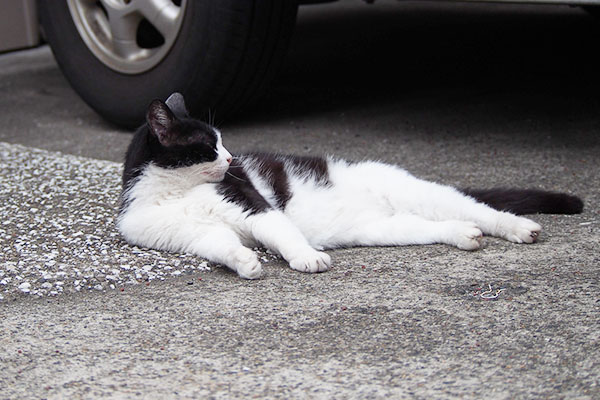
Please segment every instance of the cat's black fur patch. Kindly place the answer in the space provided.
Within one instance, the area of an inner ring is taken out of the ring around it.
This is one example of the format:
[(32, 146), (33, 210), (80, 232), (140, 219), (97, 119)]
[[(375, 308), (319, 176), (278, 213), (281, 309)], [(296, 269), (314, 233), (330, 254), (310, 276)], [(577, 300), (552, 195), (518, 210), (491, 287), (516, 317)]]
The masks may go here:
[(467, 188), (461, 190), (463, 193), (472, 197), (479, 201), (484, 203), (497, 210), (511, 212), (518, 215), (539, 213), (554, 214), (577, 214), (582, 212), (584, 205), (581, 199), (575, 196), (563, 193), (532, 189), (510, 189), (504, 188), (482, 189), (473, 189)]
[(328, 186), (331, 184), (329, 180), (329, 174), (327, 160), (321, 157), (311, 156), (286, 156), (286, 160), (294, 165), (295, 172), (301, 175), (304, 175), (313, 180), (319, 185)]
[(252, 214), (263, 212), (271, 208), (269, 204), (264, 198), (256, 189), (245, 172), (237, 158), (234, 158), (227, 173), (222, 181), (217, 184), (217, 190), (226, 200), (237, 204), (242, 207), (245, 211), (249, 211)]
[(253, 159), (257, 165), (257, 171), (259, 174), (273, 190), (274, 196), (277, 203), (277, 208), (284, 209), (291, 196), (287, 174), (285, 170), (285, 164), (280, 158), (275, 155), (266, 153), (257, 153), (247, 156)]
[(252, 213), (264, 212), (271, 207), (249, 180), (242, 166), (246, 159), (248, 168), (253, 168), (272, 190), (276, 201), (275, 207), (281, 210), (285, 208), (292, 195), (289, 184), (288, 171), (298, 176), (313, 180), (319, 185), (330, 185), (327, 162), (324, 158), (302, 156), (282, 155), (267, 153), (252, 153), (235, 157), (224, 180), (218, 184), (218, 191), (229, 201), (234, 202)]

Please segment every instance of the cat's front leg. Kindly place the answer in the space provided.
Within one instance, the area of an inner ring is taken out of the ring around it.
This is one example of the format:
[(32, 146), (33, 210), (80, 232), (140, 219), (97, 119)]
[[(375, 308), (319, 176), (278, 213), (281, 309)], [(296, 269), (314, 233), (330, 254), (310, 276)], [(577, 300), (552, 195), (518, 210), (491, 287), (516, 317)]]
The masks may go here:
[(329, 255), (323, 252), (318, 251), (312, 248), (304, 236), (296, 226), (282, 213), (278, 211), (271, 211), (253, 216), (250, 222), (253, 237), (268, 248), (280, 254), (289, 264), (292, 269), (310, 273), (327, 271), (332, 263)]
[(259, 278), (262, 272), (262, 267), (256, 254), (250, 249), (242, 245), (239, 238), (233, 231), (224, 228), (222, 229), (215, 229), (203, 234), (190, 244), (190, 250), (194, 253), (209, 260), (226, 266), (238, 273), (239, 276), (246, 279), (255, 279)]
[(237, 272), (240, 277), (246, 279), (259, 279), (262, 273), (262, 267), (256, 254), (251, 250), (243, 246), (241, 246), (234, 251), (232, 255), (233, 256), (233, 260), (228, 266)]
[(209, 260), (226, 266), (238, 273), (240, 277), (248, 279), (256, 279), (260, 277), (262, 269), (257, 256), (253, 251), (243, 245), (237, 234), (232, 230), (226, 227), (209, 224), (202, 224), (179, 213), (154, 207), (156, 208), (145, 208), (131, 209), (121, 215), (117, 223), (119, 230), (128, 243), (135, 245), (169, 251), (191, 253)]

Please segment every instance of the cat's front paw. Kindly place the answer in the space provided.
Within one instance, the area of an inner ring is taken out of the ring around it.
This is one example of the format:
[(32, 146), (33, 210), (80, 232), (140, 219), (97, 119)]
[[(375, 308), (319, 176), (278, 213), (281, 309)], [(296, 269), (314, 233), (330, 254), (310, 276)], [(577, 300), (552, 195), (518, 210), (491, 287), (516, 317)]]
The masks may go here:
[(514, 217), (506, 231), (504, 237), (508, 240), (515, 243), (534, 243), (537, 239), (542, 229), (540, 225), (533, 221), (523, 217)]
[(262, 272), (262, 267), (260, 263), (256, 254), (252, 251), (244, 247), (236, 251), (234, 255), (234, 267), (236, 271), (241, 278), (248, 279), (258, 279)]
[(331, 264), (331, 259), (329, 255), (323, 252), (312, 250), (305, 252), (289, 261), (290, 267), (295, 270), (308, 273), (323, 272), (328, 270)]

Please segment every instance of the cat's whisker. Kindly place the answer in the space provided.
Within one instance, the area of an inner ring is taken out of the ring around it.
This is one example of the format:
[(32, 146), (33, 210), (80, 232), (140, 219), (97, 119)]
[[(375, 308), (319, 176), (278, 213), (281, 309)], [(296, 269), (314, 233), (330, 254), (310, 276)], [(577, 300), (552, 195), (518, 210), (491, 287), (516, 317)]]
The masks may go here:
[(217, 122), (216, 117), (216, 110), (211, 110), (210, 107), (207, 111), (208, 114), (208, 118), (207, 123), (212, 126), (218, 129), (220, 124)]
[(211, 125), (218, 129), (220, 128), (221, 124), (224, 121), (218, 121), (216, 117), (216, 110), (213, 110), (212, 117)]
[(247, 182), (247, 181), (232, 174), (228, 172), (225, 173), (227, 174), (234, 178), (243, 182)]

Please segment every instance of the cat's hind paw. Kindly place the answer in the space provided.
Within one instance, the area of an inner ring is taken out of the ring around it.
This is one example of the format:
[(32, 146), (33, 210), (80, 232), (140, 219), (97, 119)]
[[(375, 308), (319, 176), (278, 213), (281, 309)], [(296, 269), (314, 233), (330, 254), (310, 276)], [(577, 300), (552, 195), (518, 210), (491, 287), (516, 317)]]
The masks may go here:
[(256, 279), (260, 278), (262, 272), (262, 268), (261, 264), (258, 259), (257, 255), (251, 250), (246, 248), (243, 248), (236, 251), (235, 256), (235, 261), (234, 265), (236, 271), (241, 278), (248, 279)]
[(323, 272), (328, 270), (331, 264), (331, 260), (330, 256), (326, 253), (317, 251), (311, 249), (311, 251), (308, 251), (296, 257), (289, 261), (290, 267), (295, 270), (302, 272), (313, 273), (319, 272)]
[(536, 242), (539, 235), (542, 229), (540, 225), (533, 221), (526, 218), (520, 217), (515, 217), (515, 219), (512, 223), (508, 231), (504, 236), (509, 241), (516, 243), (532, 243)]

